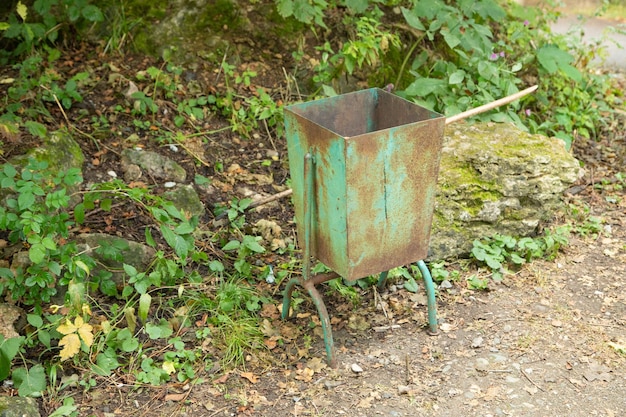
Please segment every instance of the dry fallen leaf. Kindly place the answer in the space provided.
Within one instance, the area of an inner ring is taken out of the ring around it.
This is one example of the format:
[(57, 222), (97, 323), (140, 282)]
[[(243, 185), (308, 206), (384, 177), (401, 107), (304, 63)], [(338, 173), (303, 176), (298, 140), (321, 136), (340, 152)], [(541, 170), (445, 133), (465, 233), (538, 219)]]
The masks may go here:
[(255, 375), (251, 372), (241, 372), (240, 375), (241, 377), (246, 379), (250, 382), (254, 384), (255, 384), (259, 381), (259, 377)]
[(327, 367), (326, 363), (322, 361), (322, 359), (318, 357), (314, 358), (313, 358), (307, 362), (307, 368), (309, 368), (315, 373), (319, 373), (319, 372)]
[(187, 394), (185, 393), (181, 393), (177, 394), (167, 394), (164, 398), (165, 401), (172, 401), (176, 402), (184, 400), (187, 396)]
[(313, 370), (307, 367), (307, 368), (297, 370), (295, 380), (300, 380), (304, 382), (309, 382), (311, 381), (314, 374)]
[(225, 374), (219, 378), (213, 381), (213, 383), (218, 384), (222, 384), (226, 383), (230, 374), (228, 373)]

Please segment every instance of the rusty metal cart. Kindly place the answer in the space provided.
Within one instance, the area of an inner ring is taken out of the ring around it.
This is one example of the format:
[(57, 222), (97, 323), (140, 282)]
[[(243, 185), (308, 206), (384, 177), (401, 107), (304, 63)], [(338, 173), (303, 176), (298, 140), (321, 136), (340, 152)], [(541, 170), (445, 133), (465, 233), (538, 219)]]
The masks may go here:
[[(299, 244), (303, 251), (303, 276), (289, 280), (284, 291), (282, 317), (286, 318), (289, 314), (291, 297), (296, 283), (307, 289), (317, 309), (322, 324), (328, 363), (336, 367), (333, 338), (328, 312), (316, 285), (341, 276), (349, 282), (380, 273), (379, 286), (384, 285), (389, 269), (416, 262), (421, 273), (427, 294), (429, 332), (434, 335), (438, 332), (434, 283), (424, 260), (427, 256), (444, 128), (446, 124), (516, 99), (536, 89), (532, 88), (449, 119), (383, 90), (375, 88), (285, 107), (285, 125)], [(315, 275), (310, 271), (313, 256), (330, 268), (333, 272)]]

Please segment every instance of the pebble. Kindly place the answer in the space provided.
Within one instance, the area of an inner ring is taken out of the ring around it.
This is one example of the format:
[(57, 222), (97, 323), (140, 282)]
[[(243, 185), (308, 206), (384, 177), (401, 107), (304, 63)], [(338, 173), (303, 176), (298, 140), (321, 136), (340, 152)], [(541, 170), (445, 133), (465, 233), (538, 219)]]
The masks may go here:
[(556, 319), (551, 322), (551, 324), (552, 326), (557, 327), (562, 327), (562, 322), (560, 320), (556, 320)]
[(487, 370), (490, 361), (485, 358), (480, 358), (476, 359), (476, 369), (482, 371)]
[(443, 289), (449, 289), (453, 287), (453, 286), (450, 281), (446, 280), (445, 280), (440, 283), (439, 287)]
[(401, 385), (399, 386), (398, 387), (398, 394), (407, 394), (410, 392), (410, 388), (409, 386)]
[(508, 375), (505, 380), (506, 380), (507, 383), (516, 383), (520, 381), (520, 378), (515, 377)]
[(176, 186), (176, 183), (171, 181), (167, 182), (165, 182), (164, 185), (165, 188), (172, 188)]
[(477, 348), (481, 347), (484, 341), (484, 340), (481, 336), (474, 338), (471, 344), (472, 349), (473, 348)]
[(351, 370), (355, 373), (362, 373), (363, 371), (362, 367), (355, 363), (354, 362), (351, 366)]
[(511, 332), (512, 328), (512, 326), (507, 324), (503, 328), (503, 332), (507, 333)]

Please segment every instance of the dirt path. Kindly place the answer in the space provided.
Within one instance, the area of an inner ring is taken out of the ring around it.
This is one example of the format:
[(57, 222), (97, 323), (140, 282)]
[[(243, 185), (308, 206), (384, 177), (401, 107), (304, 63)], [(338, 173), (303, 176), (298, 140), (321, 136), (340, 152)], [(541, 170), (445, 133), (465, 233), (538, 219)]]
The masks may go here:
[[(209, 416), (257, 415), (268, 416), (622, 416), (626, 411), (626, 307), (626, 219), (623, 215), (626, 202), (622, 195), (619, 203), (604, 209), (604, 232), (596, 238), (575, 238), (556, 261), (536, 261), (488, 292), (469, 291), (459, 284), (441, 292), (438, 301), (441, 332), (435, 337), (425, 332), (425, 308), (422, 295), (407, 296), (404, 291), (382, 293), (391, 317), (394, 308), (403, 310), (396, 320), (384, 322), (384, 315), (371, 302), (350, 315), (335, 333), (339, 364), (336, 370), (329, 369), (323, 362), (324, 350), (322, 339), (314, 335), (309, 353), (290, 365), (251, 366), (251, 372), (210, 378), (204, 383), (177, 389), (171, 386), (160, 391), (93, 391), (90, 400), (83, 402), (84, 415)], [(305, 327), (311, 316), (304, 313), (295, 323)], [(374, 330), (384, 325), (397, 327), (384, 331)]]

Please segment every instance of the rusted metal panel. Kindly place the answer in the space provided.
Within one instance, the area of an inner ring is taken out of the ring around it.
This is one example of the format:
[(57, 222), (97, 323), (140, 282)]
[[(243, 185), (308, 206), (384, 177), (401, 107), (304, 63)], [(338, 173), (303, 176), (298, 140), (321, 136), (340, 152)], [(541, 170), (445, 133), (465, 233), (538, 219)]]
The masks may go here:
[(285, 109), (286, 131), (300, 245), (308, 244), (302, 240), (304, 233), (304, 155), (310, 151), (314, 158), (314, 212), (311, 234), (311, 254), (348, 280), (354, 280), (426, 258), (427, 254), (441, 146), (445, 121), (444, 117), (380, 89), (371, 89), (326, 99), (290, 106)]

